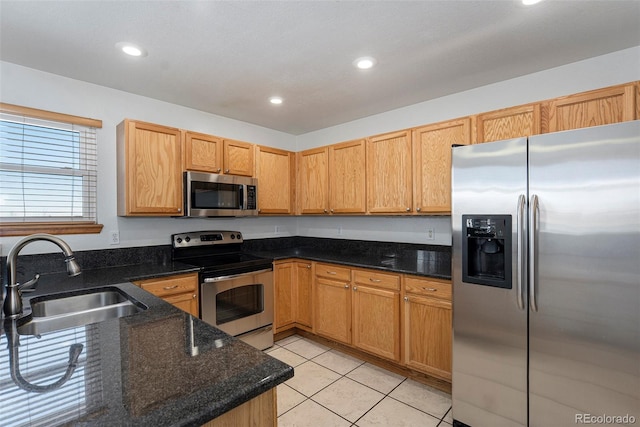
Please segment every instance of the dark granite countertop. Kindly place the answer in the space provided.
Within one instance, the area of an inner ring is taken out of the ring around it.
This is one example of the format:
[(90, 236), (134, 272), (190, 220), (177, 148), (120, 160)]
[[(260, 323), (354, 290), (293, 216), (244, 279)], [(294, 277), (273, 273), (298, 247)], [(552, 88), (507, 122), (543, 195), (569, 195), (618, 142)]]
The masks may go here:
[(279, 249), (253, 252), (258, 255), (272, 258), (276, 260), (291, 258), (299, 258), (313, 261), (326, 262), (356, 267), (374, 269), (397, 273), (401, 273), (451, 280), (451, 254), (448, 247), (425, 249), (412, 249), (369, 251), (356, 248), (337, 250), (330, 248), (303, 247)]
[[(64, 374), (68, 360), (70, 344), (83, 344), (78, 367), (70, 379), (58, 389), (44, 393), (27, 392), (19, 388), (11, 379), (8, 342), (12, 334), (12, 321), (6, 319), (0, 339), (0, 393), (3, 397), (2, 425), (35, 425), (130, 426), (198, 426), (234, 408), (285, 381), (293, 376), (293, 368), (193, 317), (132, 284), (119, 282), (198, 271), (193, 267), (182, 264), (167, 263), (85, 270), (82, 275), (72, 278), (60, 273), (46, 274), (41, 277), (36, 296), (56, 292), (84, 292), (93, 287), (114, 286), (149, 308), (136, 314), (79, 327), (44, 333), (39, 336), (19, 335), (19, 369), (29, 382), (41, 384), (53, 383)], [(42, 357), (50, 361), (35, 369)]]

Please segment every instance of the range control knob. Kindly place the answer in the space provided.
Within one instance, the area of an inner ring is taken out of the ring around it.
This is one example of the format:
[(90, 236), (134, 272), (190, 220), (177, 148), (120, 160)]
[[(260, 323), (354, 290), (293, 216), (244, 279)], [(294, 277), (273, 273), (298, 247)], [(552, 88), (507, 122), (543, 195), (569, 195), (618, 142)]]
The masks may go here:
[(185, 240), (187, 243), (191, 241), (189, 240), (191, 240), (189, 236), (185, 237)]
[(236, 237), (238, 238), (236, 239), (241, 239), (241, 235), (239, 232)]
[(231, 234), (230, 237), (233, 241), (235, 239), (235, 235), (233, 234)]
[(176, 241), (178, 244), (182, 243), (182, 238), (178, 237), (176, 240)]

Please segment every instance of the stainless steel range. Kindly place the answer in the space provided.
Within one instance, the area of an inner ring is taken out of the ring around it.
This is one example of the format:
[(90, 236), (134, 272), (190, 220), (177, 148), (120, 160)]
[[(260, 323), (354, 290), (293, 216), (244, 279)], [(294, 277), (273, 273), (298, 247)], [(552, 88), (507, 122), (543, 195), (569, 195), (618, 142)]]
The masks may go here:
[(176, 234), (172, 235), (172, 260), (200, 267), (200, 319), (262, 350), (273, 346), (273, 302), (274, 292), (272, 259), (242, 253), (243, 238), (241, 233), (236, 231), (203, 231)]

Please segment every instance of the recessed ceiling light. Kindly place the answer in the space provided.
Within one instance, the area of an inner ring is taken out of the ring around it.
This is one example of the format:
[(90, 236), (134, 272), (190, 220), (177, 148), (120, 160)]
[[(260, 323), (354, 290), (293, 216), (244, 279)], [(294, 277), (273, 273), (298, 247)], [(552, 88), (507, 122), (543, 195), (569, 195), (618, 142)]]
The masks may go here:
[(356, 59), (353, 64), (358, 68), (361, 69), (369, 69), (373, 67), (376, 63), (377, 61), (372, 57), (363, 57)]
[(277, 96), (274, 96), (269, 99), (270, 103), (277, 105), (279, 105), (283, 103), (283, 99), (282, 98)]
[(525, 5), (533, 5), (538, 3), (542, 1), (543, 0), (522, 0), (522, 4)]
[(128, 55), (136, 57), (142, 57), (147, 56), (146, 50), (141, 47), (131, 43), (125, 42), (116, 43), (116, 47), (123, 52)]

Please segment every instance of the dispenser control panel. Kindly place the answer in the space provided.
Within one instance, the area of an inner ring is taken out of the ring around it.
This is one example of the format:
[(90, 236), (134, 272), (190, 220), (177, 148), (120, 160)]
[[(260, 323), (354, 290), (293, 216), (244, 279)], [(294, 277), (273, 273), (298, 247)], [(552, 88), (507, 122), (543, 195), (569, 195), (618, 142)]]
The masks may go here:
[(512, 220), (511, 215), (462, 215), (462, 234), (463, 282), (474, 284), (512, 289), (512, 247), (511, 243), (512, 231)]

